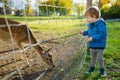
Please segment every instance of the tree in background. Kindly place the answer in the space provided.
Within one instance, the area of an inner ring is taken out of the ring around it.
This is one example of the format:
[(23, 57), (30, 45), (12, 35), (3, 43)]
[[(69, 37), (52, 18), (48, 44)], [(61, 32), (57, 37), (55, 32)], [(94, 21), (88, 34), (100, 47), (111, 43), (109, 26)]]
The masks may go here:
[(66, 10), (68, 14), (71, 14), (72, 10), (72, 0), (60, 0), (61, 2), (61, 6), (62, 4), (64, 8), (65, 6), (64, 10), (66, 13)]
[(99, 0), (99, 3), (101, 7), (102, 7), (107, 4), (111, 2), (110, 0)]
[[(19, 11), (17, 12), (25, 10), (28, 15), (31, 15), (35, 10), (34, 8), (34, 11), (31, 7), (31, 4), (27, 4), (27, 2), (37, 1), (35, 2), (38, 4), (46, 4), (43, 6), (36, 6), (38, 7), (40, 12), (39, 11), (40, 15), (42, 15), (40, 14), (47, 15), (58, 14), (59, 12), (59, 15), (63, 15), (70, 14), (72, 9), (72, 0), (5, 0), (5, 7), (9, 9), (9, 10), (13, 10), (14, 7), (15, 10), (13, 11)], [(51, 6), (44, 6), (46, 5), (53, 5)], [(1, 4), (2, 2), (2, 0), (0, 0)], [(57, 6), (58, 7), (53, 7), (53, 6)], [(22, 3), (23, 1), (23, 5)]]
[[(72, 0), (46, 0), (48, 1), (40, 2), (40, 4), (53, 5), (51, 6), (46, 6), (48, 7), (44, 6), (39, 6), (39, 10), (40, 8), (41, 12), (45, 12), (40, 14), (43, 14), (48, 13), (50, 15), (54, 14), (55, 15), (59, 14), (60, 15), (70, 14), (71, 12), (72, 4)], [(55, 6), (57, 7), (52, 7)]]
[(78, 16), (81, 16), (82, 15), (84, 10), (85, 10), (85, 5), (80, 3), (75, 3), (76, 11)]
[[(9, 2), (7, 1), (9, 0), (4, 0), (5, 3)], [(3, 0), (0, 0), (0, 2), (3, 2)]]
[[(6, 9), (7, 12), (6, 13), (10, 10), (8, 10), (9, 8), (9, 6), (7, 6), (8, 2), (8, 0), (4, 0), (4, 5)], [(0, 13), (3, 14), (4, 12), (3, 11), (3, 7), (0, 8)], [(0, 3), (3, 3), (3, 0), (0, 0)]]
[(86, 4), (86, 8), (88, 8), (92, 6), (92, 0), (87, 0)]
[(115, 0), (117, 1), (113, 4), (118, 5), (120, 6), (120, 0)]
[(120, 0), (116, 0), (115, 2), (109, 2), (111, 3), (111, 7), (110, 5), (106, 5), (107, 3), (103, 5), (102, 6), (101, 10), (102, 16), (104, 19), (111, 19), (112, 17), (112, 19), (116, 18), (120, 18)]
[(31, 7), (28, 3), (26, 6), (26, 10), (25, 10), (27, 15), (33, 15), (32, 12), (33, 14), (33, 9), (31, 9)]

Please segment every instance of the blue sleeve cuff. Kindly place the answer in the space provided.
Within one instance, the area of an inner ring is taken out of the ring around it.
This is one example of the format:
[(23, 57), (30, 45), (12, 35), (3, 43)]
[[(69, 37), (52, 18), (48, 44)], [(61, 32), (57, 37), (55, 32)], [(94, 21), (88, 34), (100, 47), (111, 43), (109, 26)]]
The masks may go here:
[(84, 31), (83, 30), (83, 34), (84, 36), (88, 35), (88, 30)]

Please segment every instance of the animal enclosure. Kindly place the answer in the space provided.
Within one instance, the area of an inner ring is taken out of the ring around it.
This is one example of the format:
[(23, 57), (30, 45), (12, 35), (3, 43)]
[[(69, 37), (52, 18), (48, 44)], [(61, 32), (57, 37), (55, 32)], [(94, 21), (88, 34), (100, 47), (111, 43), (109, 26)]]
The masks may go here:
[[(83, 28), (80, 26), (84, 26), (84, 19), (78, 19), (77, 20), (75, 16), (54, 16), (54, 18), (52, 18), (48, 16), (44, 20), (40, 20), (41, 18), (39, 15), (35, 17), (31, 17), (27, 16), (24, 10), (24, 16), (22, 17), (9, 17), (6, 13), (6, 9), (4, 6), (4, 15), (3, 17), (5, 22), (0, 22), (0, 39), (1, 37), (0, 44), (0, 79), (5, 80), (51, 80), (49, 79), (55, 80), (68, 79), (68, 80), (76, 78), (78, 76), (71, 75), (72, 66), (73, 67), (81, 63), (78, 61), (84, 62), (86, 53), (86, 45), (84, 37), (82, 37), (78, 34), (78, 30)], [(47, 56), (45, 61), (38, 53), (41, 49), (46, 50), (44, 51), (50, 50), (50, 55), (52, 55), (52, 59), (54, 64), (55, 64), (55, 68), (51, 70), (46, 69), (52, 65), (53, 67), (53, 64), (47, 63), (51, 60)], [(46, 7), (46, 9), (50, 6), (55, 9), (55, 8), (59, 8), (63, 9), (63, 8), (67, 9), (64, 7), (57, 6), (51, 5), (44, 5), (38, 4), (45, 7)], [(80, 66), (75, 74), (80, 71), (82, 66), (78, 65)], [(15, 21), (14, 25), (13, 23), (11, 24), (9, 20), (13, 20)], [(22, 46), (20, 45), (24, 43), (24, 42), (28, 43)], [(24, 19), (26, 20), (19, 21), (19, 19)], [(6, 38), (9, 38), (7, 42)], [(5, 39), (6, 40), (2, 40), (4, 37)], [(46, 61), (48, 58), (50, 60)], [(18, 23), (22, 23), (23, 24), (18, 24)], [(63, 13), (65, 12), (60, 12)], [(77, 62), (76, 64), (74, 63)]]

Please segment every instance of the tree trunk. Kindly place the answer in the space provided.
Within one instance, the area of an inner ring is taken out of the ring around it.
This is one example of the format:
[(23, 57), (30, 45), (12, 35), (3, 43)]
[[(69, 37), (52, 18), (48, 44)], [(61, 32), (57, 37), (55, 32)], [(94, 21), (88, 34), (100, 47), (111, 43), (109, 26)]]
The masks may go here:
[(98, 5), (98, 6), (100, 9), (102, 5), (101, 4), (101, 0), (99, 0)]
[(86, 4), (86, 8), (88, 8), (92, 6), (92, 0), (87, 0)]

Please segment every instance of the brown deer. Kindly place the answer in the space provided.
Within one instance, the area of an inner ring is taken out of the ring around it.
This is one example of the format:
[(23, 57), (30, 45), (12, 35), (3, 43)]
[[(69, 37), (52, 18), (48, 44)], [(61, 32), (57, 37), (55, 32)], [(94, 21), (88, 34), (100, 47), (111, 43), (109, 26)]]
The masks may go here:
[[(10, 27), (12, 34), (12, 36), (13, 40), (20, 49), (24, 48), (23, 47), (22, 43), (27, 43), (25, 44), (29, 43), (29, 38), (31, 42), (31, 44), (36, 44), (37, 42), (34, 36), (31, 31), (27, 26), (28, 25), (22, 24), (24, 25), (19, 25), (22, 23), (8, 19), (7, 20), (5, 18), (0, 18), (0, 39), (5, 41), (9, 41), (10, 40), (10, 36), (8, 27), (7, 26), (6, 21), (9, 23), (7, 24), (17, 24), (20, 26), (11, 25)], [(35, 46), (33, 47), (41, 56), (44, 62), (49, 65), (50, 68), (54, 68), (55, 66), (53, 63), (52, 59), (52, 55), (49, 54), (49, 50), (45, 51), (43, 49), (40, 45)], [(28, 36), (28, 30), (29, 31), (30, 39)]]

